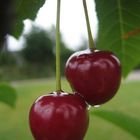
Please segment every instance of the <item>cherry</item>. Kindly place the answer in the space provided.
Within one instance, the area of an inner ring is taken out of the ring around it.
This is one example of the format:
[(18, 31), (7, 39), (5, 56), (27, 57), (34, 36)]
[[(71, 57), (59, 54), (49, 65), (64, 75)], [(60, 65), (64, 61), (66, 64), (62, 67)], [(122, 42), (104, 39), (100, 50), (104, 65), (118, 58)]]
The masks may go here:
[(121, 79), (121, 67), (119, 59), (111, 52), (107, 51), (103, 51), (93, 50), (88, 49), (86, 50), (74, 53), (68, 60), (66, 64), (65, 70), (65, 74), (72, 88), (77, 92), (81, 94), (90, 105), (97, 105), (102, 104), (106, 102), (112, 98), (116, 93), (119, 87)]
[(89, 118), (88, 114), (87, 105), (82, 97), (79, 96), (74, 94), (69, 94), (62, 92), (60, 93), (54, 93), (47, 95), (42, 96), (37, 99), (32, 106), (30, 112), (29, 117), (30, 127), (35, 140), (82, 140), (85, 135), (86, 131), (88, 127)]

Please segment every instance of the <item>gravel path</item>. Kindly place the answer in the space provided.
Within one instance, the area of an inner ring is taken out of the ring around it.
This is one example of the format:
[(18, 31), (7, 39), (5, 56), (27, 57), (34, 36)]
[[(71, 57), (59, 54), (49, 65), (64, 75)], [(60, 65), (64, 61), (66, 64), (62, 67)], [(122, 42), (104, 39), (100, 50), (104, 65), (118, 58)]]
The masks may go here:
[(140, 80), (140, 69), (139, 71), (135, 71), (131, 72), (128, 76), (124, 81), (129, 81), (136, 80)]

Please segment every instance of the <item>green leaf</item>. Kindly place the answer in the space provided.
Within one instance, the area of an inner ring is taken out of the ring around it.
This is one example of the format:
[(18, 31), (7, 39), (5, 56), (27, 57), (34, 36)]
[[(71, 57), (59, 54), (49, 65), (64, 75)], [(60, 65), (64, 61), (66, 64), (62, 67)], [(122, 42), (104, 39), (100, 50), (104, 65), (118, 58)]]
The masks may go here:
[(95, 115), (114, 124), (119, 127), (131, 134), (138, 139), (140, 139), (140, 119), (135, 118), (128, 115), (124, 114), (120, 112), (112, 111), (107, 111), (103, 110), (105, 111), (101, 110), (103, 111), (99, 110), (101, 111), (92, 111), (91, 114), (94, 115)]
[(7, 84), (0, 84), (0, 101), (5, 103), (12, 107), (16, 106), (15, 105), (15, 104), (17, 97), (16, 92), (14, 88)]
[(97, 42), (97, 48), (104, 50), (110, 50), (114, 52), (119, 58), (122, 64), (122, 72), (124, 77), (126, 77), (131, 70), (140, 62), (140, 56), (139, 58), (140, 52), (140, 0), (107, 0), (109, 1), (103, 0), (95, 0), (96, 4), (96, 9), (97, 15), (99, 22), (99, 28)]
[(13, 34), (11, 34), (17, 38), (20, 36), (23, 30), (23, 25), (24, 27), (23, 20), (28, 19), (34, 20), (38, 11), (40, 8), (41, 7), (42, 7), (45, 1), (46, 0), (15, 0), (16, 10), (17, 16), (15, 28), (13, 31)]

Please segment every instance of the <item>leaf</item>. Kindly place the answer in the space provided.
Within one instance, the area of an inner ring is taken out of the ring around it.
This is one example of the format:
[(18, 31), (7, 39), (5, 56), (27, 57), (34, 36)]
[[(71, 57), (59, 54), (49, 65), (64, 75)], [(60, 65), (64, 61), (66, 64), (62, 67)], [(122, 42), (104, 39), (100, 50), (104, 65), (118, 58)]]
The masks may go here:
[(0, 87), (0, 101), (5, 103), (12, 107), (16, 106), (15, 105), (15, 104), (17, 97), (16, 92), (14, 88), (7, 84), (2, 84), (1, 82)]
[(23, 25), (23, 20), (28, 19), (34, 20), (38, 11), (40, 8), (41, 7), (42, 7), (45, 1), (46, 0), (15, 0), (16, 9), (17, 17), (15, 28), (13, 31), (13, 34), (11, 34), (17, 38), (21, 35), (23, 29), (24, 23)]
[(97, 42), (97, 48), (106, 50), (110, 50), (114, 52), (119, 58), (122, 64), (122, 72), (124, 77), (126, 77), (131, 70), (139, 64), (140, 60), (139, 53), (140, 55), (140, 0), (112, 0), (107, 0), (109, 1), (103, 0), (95, 0), (96, 4), (96, 9), (97, 15), (99, 22), (99, 28)]
[(119, 127), (131, 134), (138, 139), (140, 139), (140, 119), (135, 118), (128, 115), (124, 114), (120, 112), (112, 111), (107, 111), (103, 110), (105, 111), (101, 110), (103, 111), (92, 111), (91, 114), (94, 115), (95, 115), (114, 124)]

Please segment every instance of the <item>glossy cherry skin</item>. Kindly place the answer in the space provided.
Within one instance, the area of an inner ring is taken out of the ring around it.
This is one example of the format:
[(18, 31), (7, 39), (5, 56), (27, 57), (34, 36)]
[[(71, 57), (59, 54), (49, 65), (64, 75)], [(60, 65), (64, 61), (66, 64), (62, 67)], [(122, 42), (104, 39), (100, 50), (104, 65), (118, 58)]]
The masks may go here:
[(92, 51), (88, 49), (86, 50), (74, 53), (68, 60), (66, 64), (65, 71), (65, 75), (74, 91), (81, 94), (90, 105), (99, 105), (104, 103), (110, 100), (116, 93), (120, 85), (121, 79), (121, 67), (119, 59), (111, 52), (107, 51), (102, 51), (94, 50)]
[(60, 94), (53, 93), (51, 94), (42, 96), (37, 99), (32, 106), (30, 111), (29, 118), (30, 127), (35, 140), (83, 140), (84, 137), (86, 133), (88, 127), (89, 119), (88, 113), (87, 106), (84, 99), (81, 97), (77, 95), (64, 93), (63, 92)]

